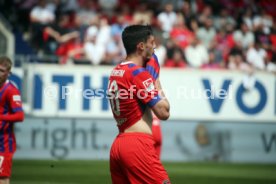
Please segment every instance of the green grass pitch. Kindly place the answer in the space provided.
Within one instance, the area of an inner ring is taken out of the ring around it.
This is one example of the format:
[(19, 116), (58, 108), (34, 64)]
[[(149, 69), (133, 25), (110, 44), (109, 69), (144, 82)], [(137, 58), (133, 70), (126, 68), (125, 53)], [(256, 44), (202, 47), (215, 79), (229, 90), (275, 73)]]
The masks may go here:
[[(42, 161), (26, 160), (13, 160), (13, 172), (11, 180), (11, 184), (89, 184), (107, 184), (111, 183), (108, 161), (62, 161), (46, 160)], [(276, 165), (260, 164), (240, 164), (218, 163), (181, 163), (163, 162), (173, 184), (276, 184)]]

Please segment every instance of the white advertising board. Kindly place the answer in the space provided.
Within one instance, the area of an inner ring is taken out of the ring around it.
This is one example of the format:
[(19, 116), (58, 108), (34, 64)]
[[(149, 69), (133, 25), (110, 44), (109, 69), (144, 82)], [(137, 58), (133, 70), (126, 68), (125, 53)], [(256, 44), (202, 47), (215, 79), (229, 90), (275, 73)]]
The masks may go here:
[[(246, 75), (240, 72), (224, 70), (183, 70), (175, 69), (171, 70), (162, 68), (160, 77), (163, 88), (171, 104), (171, 119), (178, 120), (238, 121), (271, 122), (276, 122), (276, 77), (268, 73), (259, 73), (255, 74), (255, 82), (250, 90), (244, 89), (244, 82)], [(112, 118), (112, 115), (106, 93), (109, 74), (112, 69), (111, 67), (95, 66), (88, 67), (80, 66), (33, 65), (27, 67), (28, 79), (23, 81), (22, 72), (14, 72), (12, 79), (22, 86), (22, 80), (28, 91), (23, 91), (28, 100), (29, 108), (28, 113), (33, 116), (42, 117), (102, 118)]]
[[(243, 123), (209, 122), (200, 122), (170, 121), (162, 123), (163, 144), (162, 151), (162, 160), (171, 161), (199, 161), (206, 160), (236, 162), (247, 162), (276, 163), (276, 124), (270, 123)], [(113, 120), (93, 119), (89, 120), (79, 119), (67, 119), (61, 118), (57, 119), (27, 118), (25, 122), (16, 126), (17, 150), (14, 158), (21, 159), (100, 159), (109, 160), (109, 151), (112, 143), (118, 132), (117, 128)]]

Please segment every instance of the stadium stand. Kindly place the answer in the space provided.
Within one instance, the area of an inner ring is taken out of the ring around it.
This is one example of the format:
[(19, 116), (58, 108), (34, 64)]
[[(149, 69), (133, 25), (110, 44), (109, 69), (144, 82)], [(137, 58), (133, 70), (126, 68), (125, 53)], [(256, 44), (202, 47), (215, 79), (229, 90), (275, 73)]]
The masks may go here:
[[(153, 25), (156, 32), (160, 34), (161, 43), (167, 48), (161, 52), (156, 49), (157, 54), (165, 54), (164, 60), (163, 65), (178, 66), (178, 64), (171, 64), (173, 60), (172, 48), (181, 49), (184, 56), (182, 68), (190, 67), (216, 69), (220, 68), (237, 69), (242, 68), (234, 65), (247, 65), (246, 67), (275, 73), (276, 68), (275, 53), (275, 24), (273, 8), (276, 4), (266, 0), (256, 1), (238, 1), (202, 1), (198, 0), (190, 1), (186, 0), (168, 1), (131, 1), (115, 0), (109, 3), (96, 0), (77, 0), (63, 1), (41, 0), (30, 0), (26, 1), (5, 1), (0, 4), (1, 8), (6, 9), (0, 14), (11, 24), (16, 41), (16, 47), (15, 54), (48, 56), (45, 58), (56, 58), (48, 62), (62, 64), (71, 63), (101, 65), (115, 65), (124, 58), (125, 53), (120, 40), (120, 34), (125, 25), (142, 23)], [(198, 50), (192, 51), (194, 37), (203, 45), (200, 50), (207, 48), (208, 54), (196, 65), (190, 63), (188, 53), (203, 52)], [(256, 49), (256, 57), (261, 53), (263, 58), (258, 65), (255, 61), (249, 60), (248, 54), (257, 43), (264, 50), (260, 52)], [(234, 61), (232, 56), (234, 47), (242, 43), (239, 61)], [(98, 29), (95, 33), (96, 40), (92, 40), (89, 31), (93, 27)], [(100, 55), (96, 58), (90, 55), (92, 49), (96, 49)], [(264, 67), (256, 67), (261, 65)]]

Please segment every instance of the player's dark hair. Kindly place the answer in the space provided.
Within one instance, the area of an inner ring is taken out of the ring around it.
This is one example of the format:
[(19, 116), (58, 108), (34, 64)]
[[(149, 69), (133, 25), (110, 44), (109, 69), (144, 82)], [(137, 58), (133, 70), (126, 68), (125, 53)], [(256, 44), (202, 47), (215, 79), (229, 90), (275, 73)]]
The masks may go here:
[(141, 42), (146, 42), (150, 35), (153, 35), (153, 32), (151, 26), (147, 25), (132, 25), (127, 27), (126, 27), (122, 33), (122, 39), (124, 46), (126, 50), (127, 55), (134, 53), (136, 50), (136, 46)]
[(9, 71), (10, 71), (12, 66), (12, 62), (8, 57), (4, 56), (0, 56), (0, 65), (1, 65), (5, 66), (8, 70)]

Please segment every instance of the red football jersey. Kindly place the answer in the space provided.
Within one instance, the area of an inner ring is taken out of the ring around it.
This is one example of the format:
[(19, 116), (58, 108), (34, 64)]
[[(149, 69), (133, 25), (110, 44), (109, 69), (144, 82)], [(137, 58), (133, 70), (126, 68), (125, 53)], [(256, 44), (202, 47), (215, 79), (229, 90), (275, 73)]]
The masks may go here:
[(158, 78), (160, 70), (160, 67), (157, 56), (154, 53), (151, 58), (148, 62), (146, 66), (146, 69), (150, 74), (155, 81)]
[[(11, 114), (19, 111), (23, 111), (22, 108), (21, 97), (19, 91), (11, 82), (7, 81), (0, 89), (0, 112), (2, 115), (7, 114)], [(14, 134), (13, 127), (14, 123), (5, 121), (0, 121), (0, 153), (14, 153), (16, 149), (16, 142)]]
[(141, 119), (147, 106), (152, 107), (161, 99), (156, 88), (155, 87), (154, 82), (155, 80), (146, 69), (135, 64), (131, 62), (126, 62), (118, 65), (113, 69), (110, 75), (108, 88), (109, 92), (109, 98), (114, 118), (116, 119), (118, 128), (119, 128), (120, 132), (124, 132), (124, 130), (134, 124)]

